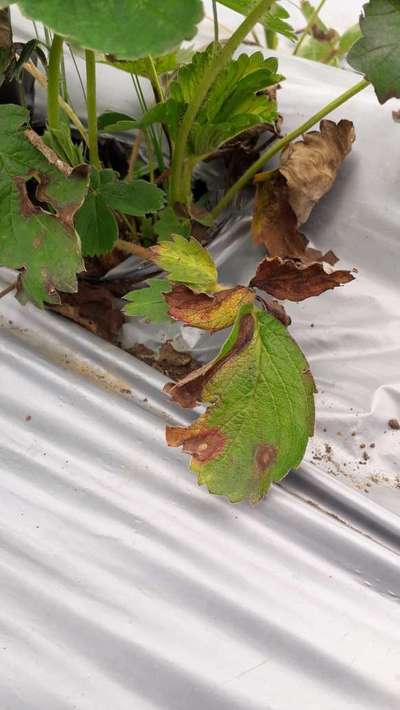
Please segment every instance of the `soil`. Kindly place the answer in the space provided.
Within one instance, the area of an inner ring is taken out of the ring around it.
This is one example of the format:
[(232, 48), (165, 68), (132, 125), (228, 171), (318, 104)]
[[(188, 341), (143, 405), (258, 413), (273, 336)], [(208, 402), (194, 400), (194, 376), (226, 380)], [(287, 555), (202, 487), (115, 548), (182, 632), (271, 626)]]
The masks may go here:
[(390, 429), (395, 430), (400, 430), (400, 422), (396, 419), (393, 418), (388, 421), (388, 425)]
[(176, 351), (171, 342), (172, 341), (168, 341), (161, 346), (159, 353), (152, 350), (144, 345), (139, 343), (128, 350), (128, 352), (140, 360), (153, 367), (164, 374), (172, 380), (176, 382), (200, 367), (201, 363), (195, 360), (190, 353)]

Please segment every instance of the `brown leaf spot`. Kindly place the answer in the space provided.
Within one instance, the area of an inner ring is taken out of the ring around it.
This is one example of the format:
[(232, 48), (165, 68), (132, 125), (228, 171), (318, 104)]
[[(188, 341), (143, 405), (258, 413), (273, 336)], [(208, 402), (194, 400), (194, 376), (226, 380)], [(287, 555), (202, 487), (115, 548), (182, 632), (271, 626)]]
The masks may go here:
[(257, 446), (255, 456), (256, 472), (260, 475), (264, 474), (275, 462), (277, 457), (277, 451), (276, 447), (270, 444), (261, 444)]
[(40, 208), (34, 205), (31, 201), (27, 192), (26, 182), (25, 178), (18, 177), (14, 177), (13, 180), (17, 188), (19, 194), (20, 200), (20, 207), (22, 215), (27, 218), (31, 217), (36, 214), (40, 213)]
[(193, 458), (199, 462), (204, 463), (216, 458), (224, 449), (226, 440), (223, 434), (216, 428), (206, 430), (193, 436), (190, 429), (178, 427), (167, 427), (166, 435), (168, 446), (183, 446), (183, 452), (192, 454)]
[(241, 306), (246, 303), (254, 302), (255, 294), (246, 287), (240, 286), (220, 291), (212, 296), (202, 293), (195, 293), (185, 285), (177, 284), (164, 297), (169, 307), (168, 314), (173, 318), (179, 320), (188, 325), (213, 332), (223, 329), (232, 325)]

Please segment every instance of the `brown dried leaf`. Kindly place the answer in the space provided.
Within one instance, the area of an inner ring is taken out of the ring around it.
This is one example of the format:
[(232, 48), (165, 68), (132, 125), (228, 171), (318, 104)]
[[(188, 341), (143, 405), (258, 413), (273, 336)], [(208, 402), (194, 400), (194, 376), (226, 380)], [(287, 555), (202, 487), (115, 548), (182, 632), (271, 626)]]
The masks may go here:
[(60, 293), (62, 301), (60, 305), (52, 305), (48, 307), (67, 318), (74, 321), (90, 331), (111, 342), (115, 340), (118, 335), (124, 320), (123, 314), (119, 308), (115, 306), (114, 299), (110, 292), (104, 286), (90, 283), (80, 279), (78, 292), (73, 294)]
[(164, 294), (164, 298), (169, 307), (168, 316), (181, 321), (187, 325), (214, 332), (228, 327), (233, 324), (241, 306), (254, 302), (255, 294), (248, 288), (239, 286), (221, 291), (212, 296), (201, 293), (197, 294), (184, 285), (176, 284), (169, 293)]
[(355, 138), (354, 127), (350, 121), (342, 120), (337, 124), (332, 121), (325, 120), (320, 123), (320, 130), (306, 133), (303, 140), (288, 146), (281, 156), (281, 167), (267, 181), (257, 184), (256, 204), (252, 227), (253, 240), (257, 243), (264, 243), (271, 257), (295, 257), (307, 262), (318, 261), (327, 261), (332, 264), (332, 252), (325, 256), (320, 251), (308, 248), (306, 239), (297, 228), (307, 220), (313, 207), (332, 186), (335, 180), (339, 167), (350, 150)]
[(258, 264), (257, 271), (250, 284), (281, 300), (301, 301), (307, 298), (317, 296), (328, 290), (352, 281), (354, 278), (349, 271), (343, 270), (334, 271), (327, 263), (314, 262), (306, 264), (299, 259), (283, 259), (279, 257), (267, 257)]
[(200, 363), (194, 359), (190, 353), (178, 351), (172, 345), (171, 341), (168, 341), (161, 346), (159, 354), (144, 345), (139, 343), (130, 348), (128, 352), (147, 364), (166, 375), (170, 378), (175, 381), (185, 377), (199, 367)]

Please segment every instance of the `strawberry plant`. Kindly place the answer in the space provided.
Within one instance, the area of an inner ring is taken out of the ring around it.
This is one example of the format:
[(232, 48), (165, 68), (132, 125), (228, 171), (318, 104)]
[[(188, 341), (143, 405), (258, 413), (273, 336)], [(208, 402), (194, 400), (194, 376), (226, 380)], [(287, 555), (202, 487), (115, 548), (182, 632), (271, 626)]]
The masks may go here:
[[(21, 13), (46, 27), (47, 48), (35, 39), (21, 50), (13, 45), (8, 8), (1, 10), (1, 76), (3, 83), (18, 80), (25, 71), (47, 89), (47, 121), (40, 134), (31, 129), (28, 109), (12, 104), (0, 106), (0, 264), (17, 270), (16, 293), (21, 302), (30, 301), (39, 307), (53, 307), (83, 323), (89, 322), (81, 307), (90, 285), (84, 278), (94, 259), (109, 265), (131, 253), (153, 264), (155, 273), (142, 287), (124, 291), (124, 314), (157, 323), (170, 319), (210, 332), (231, 329), (217, 357), (166, 387), (167, 393), (184, 408), (204, 404), (206, 410), (188, 427), (167, 427), (167, 443), (190, 453), (192, 469), (211, 492), (227, 496), (232, 501), (260, 501), (270, 486), (300, 464), (314, 425), (314, 382), (305, 357), (287, 330), (289, 320), (279, 300), (300, 301), (352, 281), (351, 272), (335, 269), (336, 255), (311, 248), (300, 229), (316, 204), (332, 186), (356, 136), (351, 121), (327, 121), (326, 116), (372, 83), (380, 103), (400, 94), (399, 72), (400, 0), (369, 0), (360, 23), (361, 38), (355, 43), (347, 60), (364, 77), (294, 130), (280, 137), (276, 87), (283, 79), (276, 60), (258, 52), (235, 55), (238, 47), (259, 20), (271, 38), (276, 32), (293, 37), (285, 12), (274, 0), (249, 1), (243, 22), (225, 43), (218, 42), (218, 31), (210, 46), (194, 54), (180, 49), (181, 40), (192, 38), (202, 14), (201, 0), (118, 0), (67, 4), (59, 0), (18, 0)], [(249, 284), (221, 284), (216, 266), (206, 246), (214, 220), (231, 208), (241, 188), (255, 184), (252, 238), (268, 250)], [(96, 103), (96, 62), (104, 62), (130, 74), (143, 111), (137, 117), (109, 111), (99, 116)], [(219, 199), (211, 193), (196, 202), (193, 173), (203, 161), (240, 154), (247, 165)], [(87, 127), (80, 121), (68, 99), (62, 59), (67, 42), (86, 59)], [(121, 131), (133, 132), (134, 137), (123, 176), (101, 154), (101, 141)], [(148, 107), (141, 88), (141, 76), (151, 80), (155, 104)], [(101, 317), (106, 321), (115, 315), (109, 292)], [(259, 151), (258, 142), (267, 131), (274, 141)], [(279, 166), (265, 171), (271, 158), (280, 153)], [(239, 11), (244, 2), (224, 2)], [(148, 158), (139, 157), (142, 142)]]

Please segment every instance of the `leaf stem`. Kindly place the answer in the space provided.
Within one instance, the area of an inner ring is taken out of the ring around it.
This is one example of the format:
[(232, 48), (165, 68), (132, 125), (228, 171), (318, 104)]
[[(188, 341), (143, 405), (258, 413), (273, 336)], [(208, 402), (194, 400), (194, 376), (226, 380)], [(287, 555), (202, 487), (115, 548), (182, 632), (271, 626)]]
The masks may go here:
[(154, 61), (151, 55), (148, 55), (146, 59), (149, 75), (150, 80), (155, 96), (157, 102), (159, 103), (164, 101), (164, 94), (163, 89), (161, 85)]
[(133, 143), (128, 166), (128, 170), (126, 178), (126, 182), (131, 182), (133, 178), (134, 174), (134, 169), (139, 153), (141, 144), (143, 137), (142, 130), (138, 129), (135, 139)]
[(179, 129), (175, 143), (175, 149), (171, 166), (170, 197), (170, 203), (186, 202), (188, 197), (181, 183), (188, 139), (193, 123), (210, 88), (218, 76), (225, 68), (233, 54), (257, 22), (269, 9), (275, 0), (261, 0), (243, 21), (224, 46), (216, 53), (210, 66), (200, 82), (194, 99), (188, 106)]
[(297, 128), (288, 133), (282, 138), (274, 143), (269, 149), (262, 153), (258, 159), (251, 165), (226, 193), (222, 199), (217, 204), (211, 213), (213, 220), (227, 207), (238, 192), (248, 181), (252, 179), (259, 169), (263, 167), (269, 160), (290, 143), (311, 128), (327, 115), (346, 102), (351, 98), (369, 86), (370, 82), (365, 79), (363, 79), (329, 103), (303, 123)]
[(63, 49), (63, 39), (60, 35), (54, 34), (53, 40), (50, 48), (48, 70), (48, 95), (47, 99), (48, 117), (48, 125), (51, 130), (59, 128), (59, 105), (58, 101), (60, 82), (60, 68)]
[[(86, 130), (82, 123), (69, 104), (58, 94), (57, 100), (59, 105), (67, 115), (71, 122), (78, 130), (86, 144), (88, 143), (88, 139)], [(48, 87), (48, 83), (45, 74), (41, 72), (31, 61), (24, 64), (24, 68), (46, 91)]]
[(90, 162), (95, 168), (100, 169), (101, 167), (98, 150), (97, 112), (96, 93), (96, 62), (94, 50), (85, 50), (86, 72), (87, 104), (88, 128), (89, 150)]
[(216, 50), (219, 43), (219, 26), (218, 19), (217, 0), (212, 0), (213, 19), (214, 31), (214, 48), (216, 52)]
[(292, 55), (297, 55), (305, 39), (310, 32), (311, 28), (312, 28), (313, 24), (318, 17), (320, 12), (325, 4), (326, 0), (321, 0), (319, 4), (315, 9), (308, 21), (306, 25), (297, 42)]

